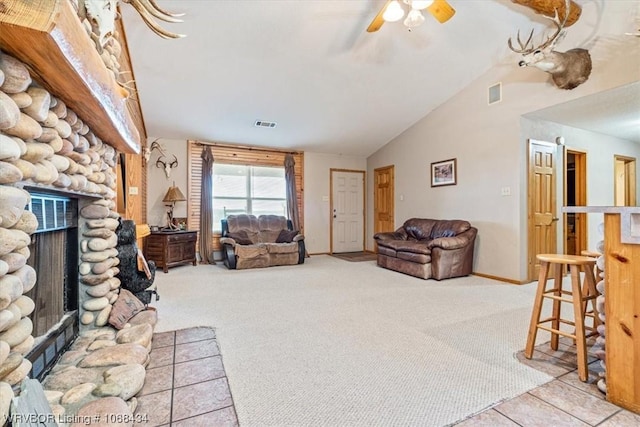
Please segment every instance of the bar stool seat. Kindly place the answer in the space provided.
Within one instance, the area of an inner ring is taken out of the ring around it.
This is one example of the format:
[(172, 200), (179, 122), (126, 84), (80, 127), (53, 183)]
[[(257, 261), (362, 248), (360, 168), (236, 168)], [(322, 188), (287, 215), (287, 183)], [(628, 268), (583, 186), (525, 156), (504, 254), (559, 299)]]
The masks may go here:
[[(578, 372), (580, 381), (588, 381), (586, 337), (598, 334), (596, 329), (600, 322), (595, 302), (597, 296), (594, 273), (595, 259), (585, 256), (558, 254), (540, 254), (536, 256), (540, 263), (540, 270), (537, 290), (524, 355), (529, 359), (533, 356), (533, 352), (538, 329), (546, 330), (551, 333), (551, 349), (557, 350), (560, 335), (572, 338), (576, 342)], [(561, 318), (561, 303), (568, 303), (573, 305), (574, 321)], [(541, 319), (542, 307), (546, 298), (552, 300), (552, 315), (545, 319)], [(568, 266), (571, 277), (571, 292), (562, 288), (564, 266)], [(553, 265), (553, 287), (547, 290), (547, 282), (550, 270)], [(561, 322), (575, 327), (573, 333), (560, 329)], [(590, 316), (593, 320), (592, 326), (585, 326), (585, 316)], [(592, 309), (587, 312), (587, 303), (591, 301)], [(581, 283), (580, 272), (584, 273), (584, 284)], [(545, 325), (550, 322), (550, 326)]]

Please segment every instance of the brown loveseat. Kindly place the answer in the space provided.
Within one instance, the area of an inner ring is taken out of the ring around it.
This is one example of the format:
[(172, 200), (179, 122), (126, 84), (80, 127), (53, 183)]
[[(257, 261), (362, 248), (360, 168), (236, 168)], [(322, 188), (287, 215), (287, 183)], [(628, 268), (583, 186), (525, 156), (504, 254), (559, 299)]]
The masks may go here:
[(433, 278), (437, 280), (468, 275), (472, 272), (473, 263), (474, 245), (477, 229), (471, 226), (469, 222), (461, 220), (442, 220), (413, 218), (408, 220), (394, 232), (376, 233), (374, 237), (378, 246), (377, 264), (382, 267), (425, 279)]
[(283, 265), (291, 265), (304, 263), (305, 248), (303, 235), (292, 229), (292, 223), (283, 216), (271, 215), (263, 215), (257, 216), (245, 214), (231, 215), (221, 221), (222, 229), (222, 236), (220, 240), (223, 247), (224, 264), (230, 269), (243, 269)]

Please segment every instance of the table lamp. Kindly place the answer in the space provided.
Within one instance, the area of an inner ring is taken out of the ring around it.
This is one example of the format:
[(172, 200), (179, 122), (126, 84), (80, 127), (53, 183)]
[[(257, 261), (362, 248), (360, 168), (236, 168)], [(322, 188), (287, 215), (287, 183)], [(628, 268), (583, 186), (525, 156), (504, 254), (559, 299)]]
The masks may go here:
[(186, 198), (179, 188), (176, 186), (174, 181), (173, 185), (168, 190), (165, 196), (164, 195), (163, 201), (167, 207), (167, 225), (164, 229), (177, 230), (178, 226), (174, 224), (173, 219), (173, 210), (176, 202), (181, 201), (186, 201)]

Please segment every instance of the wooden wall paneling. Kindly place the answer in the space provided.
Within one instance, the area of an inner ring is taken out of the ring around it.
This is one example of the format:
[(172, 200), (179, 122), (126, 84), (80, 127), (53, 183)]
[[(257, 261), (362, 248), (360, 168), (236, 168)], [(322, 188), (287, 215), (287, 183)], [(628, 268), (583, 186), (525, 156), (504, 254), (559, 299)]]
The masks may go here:
[(148, 166), (146, 161), (142, 160), (141, 163), (141, 173), (140, 198), (142, 212), (141, 213), (141, 221), (146, 224), (148, 224), (148, 211), (147, 206), (148, 198), (148, 194), (147, 187), (148, 189), (147, 176), (147, 168)]
[(126, 32), (121, 18), (115, 21), (115, 30), (119, 35), (118, 40), (121, 46), (121, 54), (119, 59), (120, 67), (120, 74), (116, 80), (127, 89), (129, 94), (126, 100), (127, 109), (140, 135), (141, 144), (146, 146), (147, 134), (142, 111), (138, 95), (138, 92), (127, 41)]
[[(138, 224), (147, 224), (147, 218), (147, 165), (141, 155), (126, 154), (126, 180), (125, 184), (126, 200), (126, 217), (133, 220)], [(146, 146), (147, 134), (139, 99), (126, 36), (126, 32), (121, 19), (115, 21), (115, 28), (121, 48), (120, 63), (120, 75), (116, 77), (119, 83), (128, 89), (129, 94), (126, 99), (126, 107), (140, 135), (142, 143)], [(140, 248), (143, 243), (139, 242)]]
[(138, 155), (125, 154), (125, 164), (126, 168), (125, 175), (125, 189), (126, 193), (125, 197), (126, 203), (126, 218), (133, 220), (138, 224), (144, 223), (142, 216), (142, 202), (140, 186), (142, 182), (142, 157)]
[[(200, 202), (201, 192), (202, 170), (202, 162), (201, 155), (203, 146), (190, 142), (188, 144), (188, 167), (187, 200), (187, 230), (200, 230)], [(200, 233), (198, 233), (198, 239), (196, 243), (196, 250), (199, 251), (199, 243)]]

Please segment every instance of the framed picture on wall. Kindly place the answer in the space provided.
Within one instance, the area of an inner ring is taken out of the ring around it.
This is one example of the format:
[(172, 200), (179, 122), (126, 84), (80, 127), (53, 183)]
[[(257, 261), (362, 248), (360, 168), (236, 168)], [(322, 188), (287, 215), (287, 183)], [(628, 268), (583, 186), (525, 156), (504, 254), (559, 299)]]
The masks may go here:
[(457, 181), (457, 171), (456, 158), (452, 159), (431, 163), (431, 187), (435, 187), (451, 185), (456, 185)]

